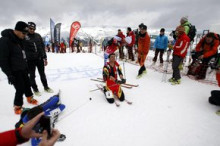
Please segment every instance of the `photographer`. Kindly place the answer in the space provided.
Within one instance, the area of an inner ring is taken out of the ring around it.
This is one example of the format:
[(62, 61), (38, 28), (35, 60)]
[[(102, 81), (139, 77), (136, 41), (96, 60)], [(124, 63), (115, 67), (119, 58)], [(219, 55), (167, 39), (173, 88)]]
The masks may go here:
[(40, 119), (44, 114), (43, 112), (36, 116), (31, 120), (25, 124), (22, 128), (16, 128), (18, 129), (8, 131), (1, 133), (0, 134), (1, 139), (0, 140), (0, 145), (15, 146), (18, 144), (21, 144), (26, 142), (30, 139), (28, 138), (38, 138), (42, 137), (42, 139), (40, 143), (39, 142), (39, 146), (53, 146), (57, 140), (60, 136), (60, 132), (57, 130), (52, 130), (52, 135), (48, 140), (48, 133), (44, 130), (42, 134), (37, 133), (33, 130), (32, 130), (35, 125), (37, 124)]

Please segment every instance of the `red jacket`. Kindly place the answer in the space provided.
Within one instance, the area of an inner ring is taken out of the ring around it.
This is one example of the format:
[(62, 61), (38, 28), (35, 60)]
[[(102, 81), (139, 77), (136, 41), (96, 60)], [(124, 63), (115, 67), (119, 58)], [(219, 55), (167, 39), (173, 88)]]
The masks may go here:
[(120, 31), (120, 34), (119, 32), (117, 36), (121, 38), (122, 40), (119, 42), (120, 44), (121, 47), (124, 42), (125, 36), (122, 31), (121, 33)]
[[(204, 58), (207, 58), (212, 56), (216, 54), (218, 49), (219, 43), (219, 41), (215, 39), (214, 40), (213, 45), (204, 43), (205, 39), (205, 37), (203, 37), (197, 45), (196, 48), (196, 52), (204, 51), (203, 56), (204, 54)], [(203, 42), (204, 44), (202, 47)]]
[(131, 36), (132, 40), (130, 44), (129, 44), (126, 46), (133, 47), (135, 43), (135, 35), (133, 31), (130, 31), (128, 34), (128, 36)]
[(107, 46), (107, 48), (105, 52), (109, 54), (113, 53), (118, 49), (118, 45), (114, 43), (110, 44), (112, 45)]
[(190, 44), (190, 38), (184, 33), (182, 34), (178, 37), (173, 49), (174, 51), (173, 50), (173, 55), (176, 55), (182, 57), (180, 58), (185, 58), (186, 54), (187, 54), (187, 50)]
[(1, 133), (0, 134), (0, 146), (17, 146), (15, 145), (23, 143), (25, 142), (29, 140), (30, 139), (24, 139), (21, 135), (21, 128), (19, 128), (17, 129), (8, 131)]

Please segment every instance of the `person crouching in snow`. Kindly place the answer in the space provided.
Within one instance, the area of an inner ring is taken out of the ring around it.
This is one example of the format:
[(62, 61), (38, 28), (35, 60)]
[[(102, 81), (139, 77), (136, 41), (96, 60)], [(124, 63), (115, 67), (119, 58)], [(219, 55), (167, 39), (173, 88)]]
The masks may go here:
[(111, 54), (115, 52), (119, 47), (117, 39), (113, 38), (112, 39), (108, 41), (108, 44), (106, 49), (104, 53), (104, 65), (106, 65), (107, 61), (108, 57), (109, 59), (109, 54)]
[[(114, 53), (110, 54), (109, 55), (109, 62), (106, 62), (105, 66), (103, 68), (103, 78), (106, 83), (106, 86), (104, 88), (104, 93), (106, 96), (107, 101), (110, 103), (114, 103), (114, 96), (116, 96), (120, 101), (124, 101), (125, 99), (124, 93), (123, 92), (119, 83), (124, 83), (127, 81), (123, 78), (123, 76), (120, 65), (116, 62), (115, 55)], [(120, 82), (117, 79), (118, 73), (121, 80)]]
[(140, 33), (138, 39), (138, 61), (141, 67), (138, 72), (138, 74), (137, 78), (140, 78), (144, 72), (145, 73), (146, 73), (146, 69), (144, 64), (148, 53), (149, 52), (150, 44), (150, 38), (147, 32), (147, 26), (145, 25), (141, 25), (140, 28)]
[(190, 38), (186, 35), (184, 31), (185, 31), (184, 27), (182, 26), (178, 26), (176, 29), (176, 33), (177, 39), (173, 49), (173, 64), (172, 62), (173, 75), (171, 79), (169, 79), (169, 83), (170, 82), (173, 84), (171, 85), (180, 84), (181, 82), (180, 78), (181, 79), (179, 67), (180, 63), (182, 63), (182, 62), (185, 57), (187, 53), (187, 50), (190, 44)]

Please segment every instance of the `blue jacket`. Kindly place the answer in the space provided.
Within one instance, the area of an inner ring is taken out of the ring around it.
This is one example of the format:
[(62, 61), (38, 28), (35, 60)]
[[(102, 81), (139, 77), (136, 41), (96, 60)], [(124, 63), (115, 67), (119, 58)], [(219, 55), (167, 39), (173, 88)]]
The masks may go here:
[(154, 43), (154, 48), (158, 49), (162, 49), (166, 50), (168, 46), (168, 40), (167, 36), (164, 35), (162, 36), (159, 35), (159, 37), (158, 35)]

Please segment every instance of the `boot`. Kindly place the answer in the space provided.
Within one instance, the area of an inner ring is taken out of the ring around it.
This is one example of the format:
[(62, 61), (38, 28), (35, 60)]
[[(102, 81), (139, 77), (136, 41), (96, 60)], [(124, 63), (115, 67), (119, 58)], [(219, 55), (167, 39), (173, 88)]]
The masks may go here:
[(22, 106), (14, 106), (14, 110), (15, 114), (20, 115), (21, 114), (23, 110)]
[(29, 104), (38, 105), (38, 101), (37, 100), (32, 97), (34, 96), (29, 96), (31, 97), (27, 97), (27, 101)]

